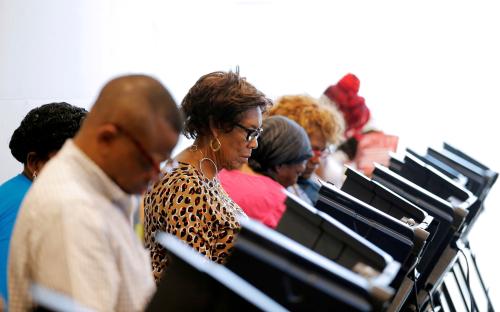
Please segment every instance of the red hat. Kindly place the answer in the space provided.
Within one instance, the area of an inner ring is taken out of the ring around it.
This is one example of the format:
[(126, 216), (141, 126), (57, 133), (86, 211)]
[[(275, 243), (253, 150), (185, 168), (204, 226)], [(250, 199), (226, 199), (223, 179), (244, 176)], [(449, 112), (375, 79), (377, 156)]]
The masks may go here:
[(358, 95), (360, 84), (359, 79), (354, 75), (349, 73), (342, 78), (338, 83), (327, 88), (324, 93), (326, 97), (335, 103), (337, 108), (343, 113), (346, 125), (346, 129), (345, 133), (346, 137), (357, 137), (361, 135), (361, 131), (363, 127), (368, 121), (370, 117), (370, 112), (365, 103), (365, 99)]

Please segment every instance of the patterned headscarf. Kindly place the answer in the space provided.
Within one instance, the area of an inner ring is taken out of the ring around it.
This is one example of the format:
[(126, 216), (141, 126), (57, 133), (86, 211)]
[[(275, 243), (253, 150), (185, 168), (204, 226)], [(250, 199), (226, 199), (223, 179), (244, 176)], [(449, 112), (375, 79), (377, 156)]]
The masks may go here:
[(310, 141), (306, 132), (301, 126), (294, 121), (284, 116), (272, 116), (265, 119), (262, 126), (264, 130), (258, 141), (258, 147), (253, 151), (249, 161), (250, 167), (257, 172), (270, 175), (275, 167), (279, 165), (299, 163), (312, 157), (313, 155)]

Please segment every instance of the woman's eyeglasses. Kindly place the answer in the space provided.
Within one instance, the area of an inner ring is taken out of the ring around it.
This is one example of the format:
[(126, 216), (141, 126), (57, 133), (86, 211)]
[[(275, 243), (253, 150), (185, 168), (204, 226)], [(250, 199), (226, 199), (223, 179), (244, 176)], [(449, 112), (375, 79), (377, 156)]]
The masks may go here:
[(317, 149), (314, 149), (312, 150), (313, 154), (313, 158), (324, 158), (333, 153), (334, 149), (332, 146), (327, 146), (327, 147), (321, 150)]
[(253, 129), (255, 128), (248, 128), (240, 124), (237, 123), (234, 125), (246, 131), (247, 135), (246, 137), (246, 141), (249, 142), (255, 139), (256, 141), (263, 131), (263, 129), (261, 128)]

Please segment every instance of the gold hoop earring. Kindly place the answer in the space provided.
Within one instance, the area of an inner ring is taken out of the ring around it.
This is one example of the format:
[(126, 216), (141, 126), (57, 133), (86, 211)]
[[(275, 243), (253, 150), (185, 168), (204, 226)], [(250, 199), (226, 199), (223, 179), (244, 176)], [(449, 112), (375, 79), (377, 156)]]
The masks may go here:
[(210, 142), (210, 148), (211, 148), (213, 152), (215, 152), (219, 151), (221, 147), (221, 143), (217, 137), (215, 137), (216, 146), (214, 146), (214, 140), (213, 138)]

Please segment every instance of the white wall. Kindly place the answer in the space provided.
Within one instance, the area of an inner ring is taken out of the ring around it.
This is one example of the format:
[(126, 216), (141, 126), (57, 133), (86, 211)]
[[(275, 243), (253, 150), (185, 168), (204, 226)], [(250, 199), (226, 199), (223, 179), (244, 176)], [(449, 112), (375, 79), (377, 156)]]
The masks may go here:
[[(500, 65), (498, 39), (500, 24), (495, 1), (325, 1), (245, 0), (235, 1), (73, 0), (0, 0), (0, 170), (0, 182), (22, 170), (9, 154), (8, 143), (12, 132), (29, 109), (49, 101), (67, 101), (74, 104), (89, 107), (101, 85), (114, 75), (131, 72), (151, 73), (161, 79), (179, 101), (199, 76), (213, 70), (227, 70), (239, 65), (243, 75), (272, 98), (289, 93), (307, 93), (317, 96), (346, 73), (353, 72), (361, 79), (361, 94), (365, 97), (379, 127), (400, 136), (400, 147), (410, 146), (419, 149), (447, 140), (498, 171), (500, 167), (497, 160), (500, 150), (495, 138), (499, 131), (497, 112)], [(500, 197), (497, 184), (487, 203), (488, 209), (473, 233), (478, 236), (477, 247), (487, 251), (499, 211)], [(494, 257), (485, 255), (483, 259), (492, 280), (499, 280)], [(492, 292), (498, 294), (498, 285)]]

